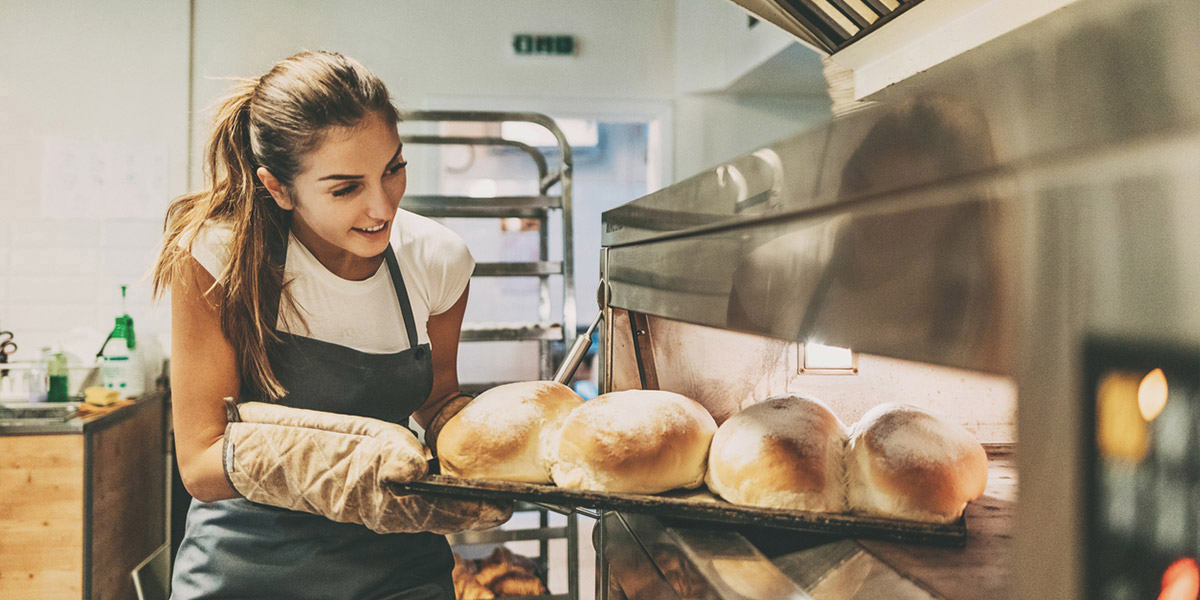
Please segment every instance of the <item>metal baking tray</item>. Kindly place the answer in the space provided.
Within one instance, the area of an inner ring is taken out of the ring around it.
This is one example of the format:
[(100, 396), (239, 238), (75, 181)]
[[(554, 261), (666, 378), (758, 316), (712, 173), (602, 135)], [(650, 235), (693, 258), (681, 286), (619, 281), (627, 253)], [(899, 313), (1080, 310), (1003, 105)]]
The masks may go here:
[(749, 507), (734, 505), (718, 498), (703, 487), (698, 490), (679, 490), (656, 495), (586, 491), (548, 485), (460, 478), (442, 475), (430, 475), (420, 480), (394, 486), (397, 490), (458, 497), (523, 501), (563, 507), (621, 511), (662, 517), (721, 524), (748, 525), (854, 538), (885, 540), (938, 546), (964, 547), (968, 533), (964, 517), (945, 525), (856, 515), (847, 513), (829, 513)]

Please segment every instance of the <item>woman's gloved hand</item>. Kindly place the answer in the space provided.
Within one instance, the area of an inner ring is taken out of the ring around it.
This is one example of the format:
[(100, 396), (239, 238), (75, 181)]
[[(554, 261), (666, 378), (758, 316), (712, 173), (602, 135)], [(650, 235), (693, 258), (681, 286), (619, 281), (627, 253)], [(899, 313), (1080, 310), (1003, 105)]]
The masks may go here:
[(493, 527), (509, 519), (513, 505), (395, 494), (387, 487), (388, 482), (402, 483), (423, 477), (428, 470), (426, 449), (406, 427), (374, 419), (254, 402), (237, 405), (228, 400), (229, 421), (224, 438), (224, 469), (232, 487), (253, 502), (321, 515), (334, 521), (359, 523), (379, 533), (432, 531), (438, 533)]

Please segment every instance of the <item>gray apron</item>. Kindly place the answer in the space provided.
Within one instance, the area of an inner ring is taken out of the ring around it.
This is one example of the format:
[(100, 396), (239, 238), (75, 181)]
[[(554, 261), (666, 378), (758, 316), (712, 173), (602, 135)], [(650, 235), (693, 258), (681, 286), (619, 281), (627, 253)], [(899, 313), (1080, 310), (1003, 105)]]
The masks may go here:
[[(334, 522), (316, 515), (257, 504), (241, 498), (209, 503), (191, 501), (185, 533), (176, 558), (172, 584), (172, 600), (241, 599), (454, 600), (451, 576), (453, 559), (446, 537), (430, 533), (379, 535), (360, 525)], [(409, 416), (427, 400), (433, 381), (430, 344), (419, 344), (408, 294), (391, 246), (384, 254), (409, 338), (409, 349), (393, 354), (370, 354), (323, 341), (279, 332), (284, 341), (270, 352), (271, 367), (289, 394), (279, 402), (289, 406), (369, 417), (407, 425)], [(276, 264), (282, 265), (286, 259), (286, 242), (272, 252)]]

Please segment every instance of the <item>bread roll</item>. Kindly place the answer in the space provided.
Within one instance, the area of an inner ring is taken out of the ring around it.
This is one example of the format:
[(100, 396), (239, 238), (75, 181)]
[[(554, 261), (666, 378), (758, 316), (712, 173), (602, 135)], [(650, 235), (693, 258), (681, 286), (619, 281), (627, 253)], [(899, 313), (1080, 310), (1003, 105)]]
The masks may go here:
[(706, 482), (709, 489), (731, 503), (758, 507), (833, 512), (845, 511), (845, 494), (843, 454), (848, 435), (845, 426), (825, 404), (814, 398), (790, 394), (773, 397), (744, 409), (722, 424), (714, 436), (710, 451)]
[(849, 509), (865, 514), (938, 523), (949, 523), (959, 518), (968, 502), (979, 497), (986, 487), (988, 466), (985, 451), (969, 432), (959, 425), (947, 422), (916, 407), (892, 403), (873, 407), (852, 429), (846, 455)]
[(708, 449), (717, 426), (711, 415), (695, 401), (673, 392), (632, 390), (602, 395), (576, 408), (564, 423), (551, 472), (556, 485), (567, 488), (613, 492), (656, 493), (678, 488), (696, 488), (702, 483), (705, 473)]
[(438, 437), (439, 459), (443, 474), (466, 478), (506, 480), (529, 483), (550, 483), (549, 459), (552, 445), (564, 420), (572, 409), (582, 404), (582, 399), (565, 385), (548, 381), (534, 381), (505, 384), (488, 390), (478, 396), (447, 422)]

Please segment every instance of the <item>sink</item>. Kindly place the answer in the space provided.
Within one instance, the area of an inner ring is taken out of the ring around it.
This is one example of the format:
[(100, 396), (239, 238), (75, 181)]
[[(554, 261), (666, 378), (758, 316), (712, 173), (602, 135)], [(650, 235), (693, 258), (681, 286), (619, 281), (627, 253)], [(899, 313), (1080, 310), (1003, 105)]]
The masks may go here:
[(68, 402), (64, 403), (12, 403), (0, 404), (0, 425), (26, 425), (56, 423), (68, 420), (75, 416), (80, 406), (80, 402)]

